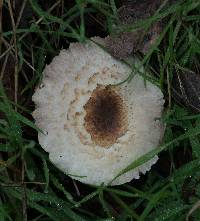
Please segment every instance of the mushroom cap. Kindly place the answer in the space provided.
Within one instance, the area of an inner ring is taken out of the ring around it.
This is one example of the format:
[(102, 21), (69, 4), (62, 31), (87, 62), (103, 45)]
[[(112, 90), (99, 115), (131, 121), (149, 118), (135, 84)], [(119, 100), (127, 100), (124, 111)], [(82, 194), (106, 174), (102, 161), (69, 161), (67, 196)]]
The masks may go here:
[[(70, 44), (69, 50), (62, 50), (44, 70), (42, 84), (36, 89), (33, 99), (37, 107), (33, 113), (37, 126), (46, 133), (38, 135), (40, 144), (49, 154), (50, 160), (65, 173), (75, 179), (87, 184), (98, 185), (118, 185), (131, 181), (133, 178), (138, 179), (140, 174), (150, 170), (151, 166), (157, 161), (158, 157), (156, 156), (144, 164), (122, 175), (110, 183), (117, 174), (135, 160), (151, 150), (157, 147), (164, 131), (164, 127), (159, 119), (162, 113), (164, 100), (161, 90), (156, 86), (148, 81), (144, 82), (144, 79), (135, 71), (133, 79), (129, 82), (119, 84), (127, 78), (129, 74), (134, 72), (129, 66), (117, 60), (92, 41), (88, 41), (86, 44), (76, 43)], [(140, 72), (144, 72), (139, 61), (134, 59), (135, 66), (140, 69)], [(93, 38), (93, 40), (103, 44), (103, 40), (99, 38)]]

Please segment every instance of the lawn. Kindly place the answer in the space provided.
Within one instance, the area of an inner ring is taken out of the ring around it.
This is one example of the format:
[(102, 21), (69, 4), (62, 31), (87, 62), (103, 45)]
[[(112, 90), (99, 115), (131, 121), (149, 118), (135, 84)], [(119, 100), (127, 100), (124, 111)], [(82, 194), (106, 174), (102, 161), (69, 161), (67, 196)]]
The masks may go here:
[[(147, 0), (143, 1), (113, 0), (15, 0), (0, 0), (0, 221), (109, 221), (200, 221), (200, 215), (200, 0)], [(124, 62), (127, 56), (137, 56), (141, 61), (148, 75), (148, 79), (162, 89), (165, 100), (165, 106), (162, 119), (166, 126), (164, 137), (160, 146), (131, 163), (122, 173), (126, 172), (137, 167), (157, 155), (159, 159), (151, 170), (137, 180), (118, 186), (96, 186), (87, 185), (72, 179), (57, 168), (49, 161), (48, 155), (38, 143), (38, 134), (40, 130), (35, 124), (31, 114), (35, 108), (32, 96), (43, 77), (43, 70), (63, 48), (67, 49), (72, 41), (85, 43), (90, 37), (97, 36), (104, 38), (111, 35), (108, 47), (108, 52)], [(123, 37), (128, 36), (125, 41)]]

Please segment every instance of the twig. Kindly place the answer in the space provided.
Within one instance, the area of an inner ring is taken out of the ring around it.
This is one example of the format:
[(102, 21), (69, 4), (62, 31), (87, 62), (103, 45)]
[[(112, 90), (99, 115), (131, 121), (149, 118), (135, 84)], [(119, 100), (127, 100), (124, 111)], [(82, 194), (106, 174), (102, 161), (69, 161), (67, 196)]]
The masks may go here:
[[(12, 57), (14, 57), (14, 53), (13, 55), (12, 50), (14, 52), (15, 52), (13, 44), (11, 47), (10, 44), (3, 38), (2, 37), (3, 43), (4, 43), (7, 48), (8, 46), (8, 48), (0, 57), (1, 60), (3, 54), (4, 57), (5, 56), (5, 52), (7, 52), (7, 54), (8, 52), (7, 57), (9, 57), (9, 51), (11, 50), (11, 52), (10, 53)], [(23, 59), (23, 60), (27, 65), (28, 66), (34, 71), (36, 71), (34, 67), (24, 58)], [(4, 77), (1, 75), (0, 78), (0, 80)], [(2, 74), (4, 72), (2, 67)], [(9, 58), (5, 58), (4, 60), (8, 59)], [(5, 66), (6, 64), (8, 62), (5, 62)]]
[(167, 69), (167, 83), (168, 93), (169, 103), (168, 106), (170, 110), (171, 108), (171, 86), (169, 76), (169, 72)]
[(0, 0), (0, 53), (1, 55), (2, 43), (2, 12), (3, 4), (3, 0)]
[(46, 185), (46, 183), (42, 182), (28, 182), (24, 181), (22, 184), (22, 182), (16, 182), (4, 183), (0, 182), (0, 185), (6, 187), (22, 187), (23, 184), (27, 184), (25, 185), (29, 184), (38, 185)]
[(200, 200), (198, 200), (189, 211), (186, 217), (186, 221), (189, 221), (189, 219), (192, 213), (198, 209), (200, 208)]
[(74, 180), (73, 178), (72, 180), (77, 194), (77, 196), (81, 197), (79, 196), (81, 195), (77, 185), (75, 181)]
[(23, 191), (22, 204), (23, 220), (23, 221), (27, 221), (27, 199), (26, 188), (26, 184), (24, 182), (25, 170), (24, 172), (25, 166), (25, 161), (23, 157), (22, 158), (22, 173), (21, 171), (22, 175), (21, 181), (22, 183)]
[(22, 15), (27, 2), (27, 0), (24, 0), (21, 7), (18, 17), (16, 24), (16, 28), (18, 28)]
[[(16, 27), (14, 19), (13, 11), (12, 9), (10, 0), (8, 0), (8, 6), (11, 19), (12, 26), (13, 32), (13, 39), (15, 51), (15, 68), (14, 72), (15, 84), (15, 91), (14, 100), (17, 105), (18, 101), (18, 51), (17, 46), (16, 31)], [(17, 108), (15, 105), (15, 110), (17, 110)]]
[[(56, 6), (60, 4), (60, 0), (57, 2), (47, 11), (48, 13), (52, 11)], [(19, 39), (20, 42), (28, 33), (29, 35), (28, 31), (27, 33), (24, 33)], [(42, 17), (38, 19), (35, 23), (38, 24), (42, 21), (44, 17)]]

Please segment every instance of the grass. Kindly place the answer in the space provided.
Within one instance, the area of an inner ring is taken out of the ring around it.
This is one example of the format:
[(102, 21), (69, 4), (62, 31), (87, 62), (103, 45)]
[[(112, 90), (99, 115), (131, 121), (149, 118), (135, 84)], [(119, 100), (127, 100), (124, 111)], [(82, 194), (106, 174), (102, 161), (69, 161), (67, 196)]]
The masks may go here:
[[(98, 221), (141, 221), (145, 220), (166, 221), (200, 220), (200, 170), (200, 115), (194, 113), (183, 105), (178, 104), (174, 98), (173, 93), (174, 88), (173, 80), (176, 73), (180, 74), (184, 71), (192, 71), (199, 74), (200, 40), (200, 2), (196, 0), (179, 0), (166, 7), (167, 1), (163, 1), (162, 7), (150, 18), (140, 21), (134, 25), (125, 26), (118, 23), (116, 11), (122, 1), (106, 0), (47, 1), (23, 0), (18, 6), (9, 0), (0, 0), (0, 61), (1, 70), (0, 101), (0, 221), (51, 221), (64, 221), (68, 220), (77, 221), (93, 220)], [(165, 17), (165, 26), (159, 37), (146, 55), (140, 55), (143, 64), (147, 70), (153, 74), (153, 79), (160, 87), (165, 95), (166, 101), (166, 110), (163, 116), (163, 120), (166, 124), (165, 136), (161, 146), (140, 158), (124, 169), (122, 173), (134, 168), (156, 155), (159, 154), (160, 159), (150, 172), (142, 176), (140, 180), (134, 180), (130, 183), (115, 187), (94, 187), (82, 184), (73, 180), (62, 173), (49, 162), (48, 156), (39, 145), (37, 139), (37, 133), (39, 129), (34, 124), (31, 114), (34, 108), (31, 98), (35, 88), (42, 78), (42, 71), (45, 65), (58, 53), (61, 48), (67, 48), (70, 42), (76, 41), (85, 42), (87, 38), (96, 35), (104, 37), (113, 30), (113, 23), (117, 24), (118, 31), (134, 31), (140, 28), (148, 29), (152, 23), (158, 21)]]

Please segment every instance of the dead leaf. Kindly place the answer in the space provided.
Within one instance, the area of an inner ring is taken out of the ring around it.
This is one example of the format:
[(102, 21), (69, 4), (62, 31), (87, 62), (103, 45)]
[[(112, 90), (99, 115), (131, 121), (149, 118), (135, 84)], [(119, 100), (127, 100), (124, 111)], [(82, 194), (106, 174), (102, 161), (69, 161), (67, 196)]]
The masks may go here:
[(200, 111), (200, 75), (194, 72), (190, 71), (185, 71), (181, 72), (176, 72), (174, 76), (174, 78), (172, 84), (173, 89), (172, 90), (174, 98), (180, 103), (184, 105), (194, 112), (199, 113)]
[[(129, 56), (134, 52), (139, 50), (143, 53), (147, 53), (152, 44), (153, 44), (161, 32), (163, 28), (161, 22), (157, 22), (151, 26), (148, 32), (146, 33), (141, 29), (134, 32), (123, 32), (116, 36), (108, 36), (105, 40), (108, 51), (114, 56), (120, 59), (125, 58)], [(128, 25), (133, 24), (140, 20), (145, 19), (153, 15), (160, 5), (162, 1), (158, 0), (148, 0), (142, 1), (137, 0), (128, 2), (124, 5), (118, 9), (118, 15), (120, 22), (124, 25)]]

